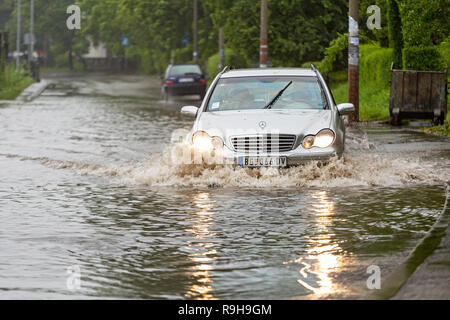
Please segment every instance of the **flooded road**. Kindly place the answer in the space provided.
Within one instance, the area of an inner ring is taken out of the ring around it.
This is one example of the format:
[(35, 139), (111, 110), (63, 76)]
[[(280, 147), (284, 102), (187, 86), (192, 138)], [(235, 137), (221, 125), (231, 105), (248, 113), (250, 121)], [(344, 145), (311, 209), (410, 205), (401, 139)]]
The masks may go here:
[(348, 130), (346, 157), (320, 168), (314, 163), (284, 170), (226, 168), (208, 168), (173, 163), (173, 157), (181, 147), (170, 143), (172, 134), (176, 129), (189, 129), (194, 121), (179, 114), (180, 106), (199, 101), (161, 102), (158, 81), (142, 77), (54, 77), (49, 79), (54, 85), (32, 102), (11, 102), (0, 106), (0, 298), (59, 298), (238, 299), (280, 299), (361, 298), (370, 293), (366, 284), (368, 266), (379, 265), (383, 279), (402, 262), (440, 216), (445, 200), (445, 183), (450, 180), (450, 142), (448, 138), (427, 136), (410, 129), (394, 129), (384, 126), (364, 127)]

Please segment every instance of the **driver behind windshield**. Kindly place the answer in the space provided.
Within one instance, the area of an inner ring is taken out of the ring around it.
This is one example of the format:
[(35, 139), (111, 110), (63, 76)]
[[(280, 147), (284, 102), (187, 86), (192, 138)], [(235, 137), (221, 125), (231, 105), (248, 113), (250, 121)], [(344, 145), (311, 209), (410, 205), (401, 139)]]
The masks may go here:
[[(214, 91), (208, 105), (208, 110), (213, 111), (241, 110), (250, 109), (261, 109), (265, 108), (278, 109), (323, 109), (325, 104), (323, 93), (316, 79), (292, 78), (292, 80), (287, 78), (259, 78), (254, 77), (245, 79), (239, 78), (221, 79)], [(278, 95), (280, 96), (271, 105), (270, 102)]]
[[(239, 88), (231, 91), (227, 96), (223, 98), (220, 104), (220, 110), (230, 110), (251, 109), (254, 105), (254, 96), (251, 94), (249, 89), (245, 88)], [(212, 104), (211, 110), (214, 110), (218, 104), (217, 102)]]

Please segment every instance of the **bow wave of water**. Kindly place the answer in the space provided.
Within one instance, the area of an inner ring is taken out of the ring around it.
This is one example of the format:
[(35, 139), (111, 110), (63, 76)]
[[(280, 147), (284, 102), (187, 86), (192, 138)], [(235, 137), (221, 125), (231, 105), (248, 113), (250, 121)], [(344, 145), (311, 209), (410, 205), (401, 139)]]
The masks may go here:
[(90, 175), (107, 177), (120, 184), (163, 186), (194, 187), (254, 187), (258, 188), (277, 187), (296, 187), (300, 186), (313, 187), (375, 186), (391, 186), (424, 183), (442, 183), (450, 180), (450, 175), (446, 165), (437, 167), (435, 162), (422, 160), (416, 157), (398, 156), (391, 156), (387, 154), (351, 152), (340, 158), (334, 158), (325, 164), (316, 161), (312, 161), (303, 165), (284, 169), (268, 168), (251, 169), (228, 165), (218, 165), (185, 161), (177, 161), (190, 151), (187, 145), (179, 143), (166, 147), (162, 153), (151, 157), (146, 161), (120, 165), (107, 165), (55, 160), (44, 157), (19, 157), (23, 160), (36, 160), (47, 166), (58, 169), (71, 169), (82, 175)]

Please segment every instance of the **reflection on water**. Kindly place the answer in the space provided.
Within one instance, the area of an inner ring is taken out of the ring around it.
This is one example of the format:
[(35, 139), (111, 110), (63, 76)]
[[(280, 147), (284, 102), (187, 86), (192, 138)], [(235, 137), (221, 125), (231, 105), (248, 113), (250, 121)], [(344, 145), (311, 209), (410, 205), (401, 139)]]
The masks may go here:
[(210, 229), (213, 223), (214, 207), (214, 202), (210, 198), (210, 194), (206, 192), (202, 192), (194, 195), (192, 201), (194, 205), (198, 210), (193, 212), (194, 224), (185, 230), (191, 233), (196, 241), (187, 241), (187, 249), (191, 252), (189, 259), (195, 264), (190, 269), (193, 282), (191, 286), (184, 296), (189, 299), (214, 299), (212, 283), (213, 281), (210, 276), (210, 271), (213, 270), (212, 263), (215, 259), (217, 252), (214, 247), (214, 243), (205, 241), (207, 239), (216, 236)]
[(318, 191), (311, 196), (316, 202), (311, 205), (314, 209), (316, 227), (318, 232), (317, 236), (310, 239), (309, 243), (312, 247), (306, 250), (305, 257), (301, 257), (296, 261), (303, 266), (299, 272), (301, 276), (297, 281), (301, 285), (312, 292), (317, 296), (332, 294), (338, 294), (343, 290), (338, 285), (333, 283), (332, 273), (338, 272), (341, 266), (340, 261), (343, 257), (336, 254), (341, 249), (335, 241), (335, 235), (331, 232), (330, 227), (334, 210), (334, 204), (332, 200), (328, 198), (326, 191)]

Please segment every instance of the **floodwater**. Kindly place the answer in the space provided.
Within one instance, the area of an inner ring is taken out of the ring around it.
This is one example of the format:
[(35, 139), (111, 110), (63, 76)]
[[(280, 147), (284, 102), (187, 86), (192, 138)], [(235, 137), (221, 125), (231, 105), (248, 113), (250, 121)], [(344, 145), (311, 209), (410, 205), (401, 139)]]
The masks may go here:
[(424, 135), (410, 128), (394, 129), (385, 125), (349, 129), (345, 157), (322, 167), (314, 163), (281, 171), (267, 169), (255, 170), (180, 164), (173, 160), (183, 146), (171, 143), (172, 132), (190, 128), (193, 120), (179, 114), (180, 106), (198, 101), (174, 101), (166, 104), (160, 100), (158, 81), (141, 77), (88, 76), (61, 76), (48, 78), (55, 84), (32, 102), (16, 101), (0, 105), (0, 298), (47, 299), (136, 298), (167, 299), (279, 299), (361, 298), (369, 294), (367, 268), (372, 265), (380, 266), (382, 280), (402, 262), (440, 216), (445, 200), (445, 183), (450, 180), (450, 139)]

